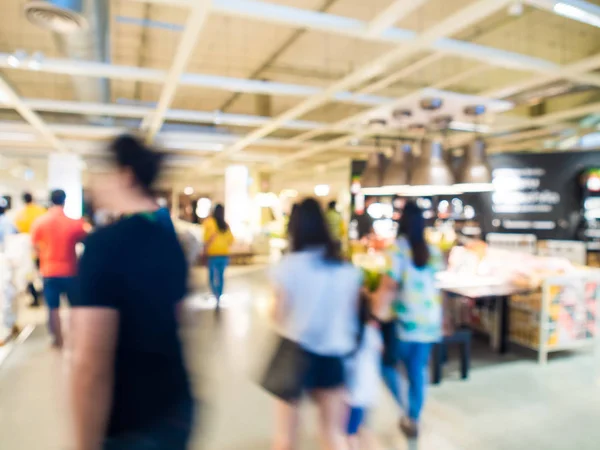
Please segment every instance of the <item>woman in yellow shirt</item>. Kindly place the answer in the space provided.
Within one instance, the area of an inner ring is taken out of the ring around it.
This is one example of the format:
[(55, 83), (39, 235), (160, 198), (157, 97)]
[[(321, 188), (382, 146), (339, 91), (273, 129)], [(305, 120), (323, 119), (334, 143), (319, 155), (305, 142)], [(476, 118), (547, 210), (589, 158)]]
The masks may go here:
[(217, 301), (217, 309), (219, 306), (220, 300), (223, 294), (224, 284), (224, 272), (229, 263), (230, 246), (235, 242), (229, 226), (226, 222), (224, 216), (224, 207), (219, 203), (214, 209), (212, 217), (207, 218), (204, 223), (204, 234), (205, 252), (208, 258), (209, 280), (211, 290)]

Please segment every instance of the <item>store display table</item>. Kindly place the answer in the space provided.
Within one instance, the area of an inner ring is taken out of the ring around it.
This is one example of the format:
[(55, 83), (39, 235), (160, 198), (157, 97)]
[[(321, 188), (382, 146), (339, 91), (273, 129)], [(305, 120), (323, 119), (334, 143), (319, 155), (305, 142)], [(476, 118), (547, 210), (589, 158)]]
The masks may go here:
[(479, 303), (485, 299), (489, 299), (495, 302), (495, 320), (490, 333), (492, 347), (502, 355), (508, 352), (510, 340), (509, 319), (509, 302), (512, 295), (529, 292), (529, 289), (487, 278), (472, 278), (461, 285), (460, 281), (440, 281), (439, 286), (443, 291), (451, 294), (451, 297), (464, 297)]

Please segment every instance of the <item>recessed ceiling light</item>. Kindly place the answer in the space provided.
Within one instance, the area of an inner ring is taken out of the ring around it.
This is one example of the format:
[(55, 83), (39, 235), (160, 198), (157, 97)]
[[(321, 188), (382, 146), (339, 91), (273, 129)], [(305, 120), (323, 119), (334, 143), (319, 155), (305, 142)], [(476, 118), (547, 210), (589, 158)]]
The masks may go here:
[(189, 196), (193, 194), (194, 192), (194, 188), (190, 186), (189, 186), (184, 189), (184, 194)]

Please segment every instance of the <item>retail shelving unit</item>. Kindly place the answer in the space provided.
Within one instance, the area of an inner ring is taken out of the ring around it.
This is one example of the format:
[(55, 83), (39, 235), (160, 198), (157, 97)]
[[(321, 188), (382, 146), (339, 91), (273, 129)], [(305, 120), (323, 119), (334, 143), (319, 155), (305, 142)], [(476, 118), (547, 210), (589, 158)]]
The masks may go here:
[(538, 352), (539, 364), (546, 364), (549, 353), (553, 352), (597, 346), (599, 334), (600, 290), (600, 271), (592, 270), (571, 275), (550, 277), (545, 280), (541, 289), (530, 294), (515, 295), (511, 298), (510, 309), (510, 337), (512, 342)]
[(537, 250), (537, 239), (535, 235), (531, 234), (519, 234), (497, 233), (489, 233), (486, 237), (486, 241), (490, 247), (506, 250), (521, 252), (532, 254), (536, 254)]

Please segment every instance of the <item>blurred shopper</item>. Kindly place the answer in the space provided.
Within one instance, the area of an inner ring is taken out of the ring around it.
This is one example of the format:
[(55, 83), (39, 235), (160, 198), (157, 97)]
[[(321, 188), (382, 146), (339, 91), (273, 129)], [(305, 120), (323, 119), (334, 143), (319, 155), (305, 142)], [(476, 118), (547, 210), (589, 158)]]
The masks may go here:
[(337, 211), (337, 205), (335, 201), (331, 201), (328, 205), (326, 216), (330, 234), (333, 240), (341, 243), (343, 238), (344, 232), (344, 227), (342, 215)]
[(356, 354), (349, 358), (348, 371), (350, 375), (348, 385), (350, 410), (347, 429), (350, 450), (373, 450), (379, 448), (373, 435), (364, 424), (371, 408), (376, 406), (380, 383), (380, 368), (382, 363), (383, 343), (380, 327), (380, 320), (385, 319), (391, 307), (392, 297), (385, 291), (379, 290), (372, 294), (364, 290), (361, 297), (359, 341)]
[(204, 240), (209, 272), (209, 282), (211, 290), (217, 301), (217, 308), (219, 308), (224, 289), (224, 277), (225, 271), (229, 263), (230, 248), (234, 241), (234, 238), (229, 226), (225, 220), (225, 215), (224, 208), (221, 204), (217, 204), (214, 209), (212, 216), (206, 219), (203, 224), (204, 228)]
[(33, 198), (31, 194), (26, 192), (23, 195), (24, 208), (18, 212), (15, 218), (15, 224), (19, 233), (30, 233), (34, 222), (46, 212), (45, 208), (33, 202)]
[[(424, 235), (425, 224), (422, 211), (414, 202), (408, 202), (405, 206), (401, 220), (396, 249), (391, 253), (392, 268), (389, 274), (382, 281), (383, 287), (397, 293), (395, 311), (398, 318), (398, 358), (405, 367), (409, 382), (407, 415), (401, 419), (400, 428), (410, 438), (418, 436), (419, 422), (424, 402), (427, 378), (426, 372), (432, 347), (442, 337), (442, 305), (440, 292), (435, 286), (435, 274), (443, 268), (443, 259), (440, 251), (435, 247), (427, 245)], [(390, 387), (392, 391), (397, 390), (397, 376), (394, 381), (388, 376), (386, 381), (395, 385)]]
[(367, 198), (363, 209), (353, 215), (352, 220), (356, 225), (357, 240), (362, 240), (371, 236), (374, 232), (374, 222), (373, 218), (369, 215), (368, 211), (368, 207), (374, 202), (373, 198)]
[(101, 228), (88, 237), (80, 265), (80, 295), (71, 312), (71, 331), (73, 348), (71, 390), (77, 450), (184, 450), (191, 434), (194, 407), (178, 329), (177, 311), (187, 291), (187, 266), (184, 254), (171, 225), (167, 224), (150, 190), (160, 171), (161, 156), (131, 137), (125, 136), (117, 139), (110, 148), (115, 164), (111, 172), (98, 177), (92, 189), (96, 206), (112, 211), (122, 218), (113, 224)]
[[(278, 397), (274, 450), (296, 449), (299, 423), (299, 404), (303, 395), (307, 393), (315, 400), (320, 413), (321, 441), (324, 449), (333, 450), (347, 449), (345, 426), (347, 416), (344, 363), (344, 358), (355, 350), (358, 327), (358, 303), (362, 280), (362, 275), (360, 270), (341, 260), (338, 247), (330, 237), (324, 215), (317, 201), (313, 199), (308, 199), (299, 204), (295, 218), (291, 221), (292, 253), (287, 254), (273, 270), (272, 275), (276, 296), (272, 314), (277, 328), (282, 337), (280, 345), (269, 367), (263, 386)], [(294, 381), (284, 391), (277, 388), (277, 380)], [(302, 362), (296, 358), (286, 359), (293, 351), (302, 356)]]
[(293, 223), (297, 217), (299, 203), (294, 203), (292, 206), (286, 227), (287, 247), (286, 251), (290, 253), (293, 249), (293, 240), (292, 236), (293, 228)]
[(76, 295), (75, 277), (77, 273), (77, 265), (76, 246), (86, 235), (86, 226), (84, 220), (75, 220), (67, 217), (64, 212), (66, 197), (65, 191), (55, 189), (51, 194), (51, 201), (52, 207), (34, 223), (31, 234), (32, 242), (38, 253), (40, 261), (40, 270), (44, 280), (44, 297), (49, 310), (49, 330), (53, 339), (53, 346), (61, 348), (63, 344), (63, 339), (60, 315), (60, 303), (61, 295), (66, 295), (69, 301), (73, 302)]
[(8, 236), (16, 233), (16, 229), (5, 213), (6, 210), (4, 206), (0, 206), (0, 315), (2, 319), (0, 326), (1, 335), (0, 336), (0, 346), (4, 345), (7, 341), (14, 338), (19, 334), (20, 330), (17, 325), (16, 314), (16, 305), (14, 283), (14, 272), (11, 259), (4, 253), (5, 247), (5, 241)]
[(6, 213), (6, 209), (4, 206), (0, 206), (0, 251), (4, 249), (5, 236), (12, 234), (16, 232), (16, 230), (13, 224), (10, 220), (5, 213)]
[[(36, 220), (46, 213), (46, 209), (33, 202), (33, 197), (30, 193), (25, 192), (22, 198), (25, 205), (22, 210), (18, 212), (15, 218), (15, 225), (19, 233), (30, 234), (33, 225)], [(31, 307), (36, 307), (40, 306), (39, 294), (32, 280), (28, 284), (27, 289), (32, 297)], [(38, 269), (39, 269), (39, 261), (37, 257), (35, 262)], [(32, 274), (31, 278), (37, 278), (37, 276)]]

